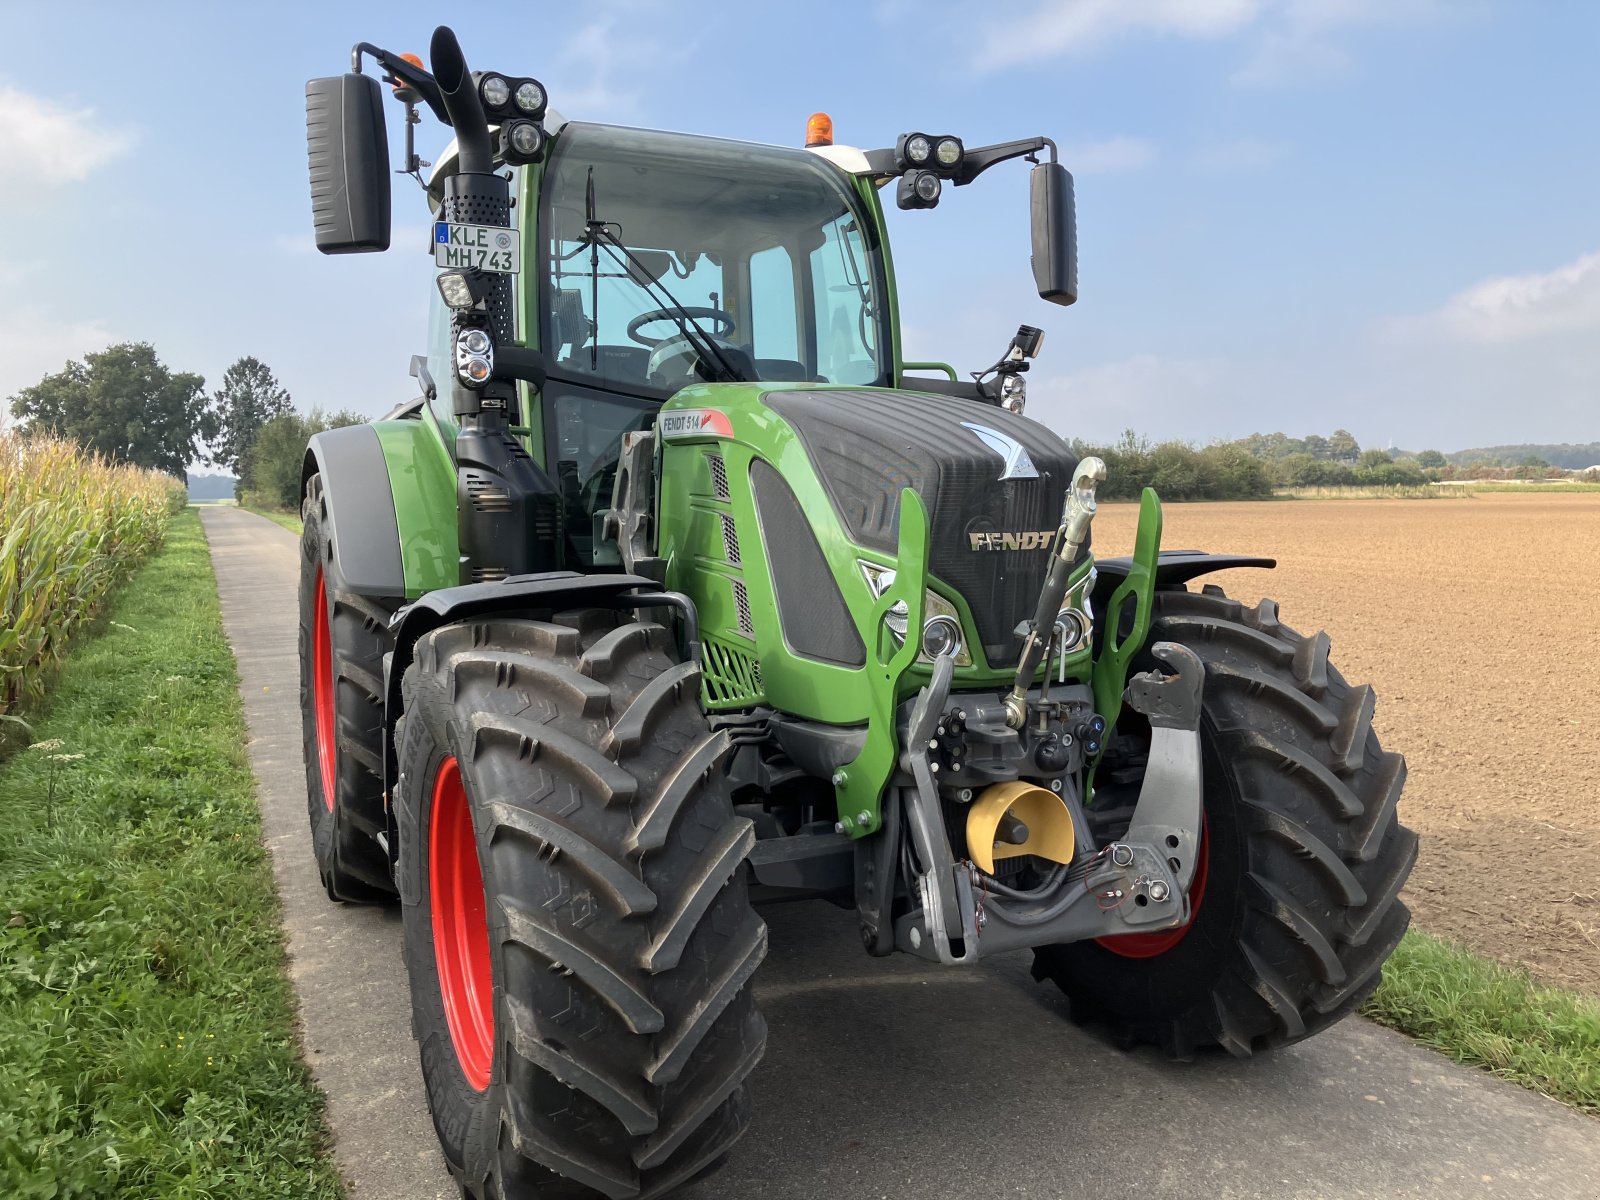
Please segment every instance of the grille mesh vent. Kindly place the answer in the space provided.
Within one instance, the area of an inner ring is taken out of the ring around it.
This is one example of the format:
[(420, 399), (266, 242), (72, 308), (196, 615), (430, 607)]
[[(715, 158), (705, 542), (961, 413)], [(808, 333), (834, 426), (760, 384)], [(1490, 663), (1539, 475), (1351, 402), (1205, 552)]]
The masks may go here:
[(727, 513), (720, 513), (725, 556), (729, 564), (737, 566), (741, 564), (740, 545), (736, 526), (733, 517)]
[(764, 696), (764, 689), (758, 660), (747, 652), (712, 638), (706, 638), (702, 645), (704, 661), (702, 675), (703, 694), (707, 705), (719, 707), (740, 707), (760, 701)]
[(753, 636), (753, 624), (746, 586), (742, 581), (734, 579), (731, 583), (737, 615), (739, 631), (747, 636)]
[(708, 453), (706, 456), (713, 484), (715, 498), (726, 503), (730, 498), (730, 493), (727, 472), (725, 462), (721, 455)]

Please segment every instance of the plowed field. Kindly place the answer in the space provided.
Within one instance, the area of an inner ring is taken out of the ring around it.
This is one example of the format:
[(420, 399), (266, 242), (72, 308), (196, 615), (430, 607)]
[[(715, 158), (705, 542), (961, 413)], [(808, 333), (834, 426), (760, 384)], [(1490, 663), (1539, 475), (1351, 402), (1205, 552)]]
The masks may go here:
[[(1600, 994), (1600, 494), (1504, 494), (1447, 500), (1334, 500), (1168, 505), (1163, 543), (1167, 548), (1254, 553), (1278, 558), (1278, 570), (1229, 571), (1209, 578), (1246, 603), (1273, 596), (1285, 623), (1306, 633), (1322, 627), (1331, 634), (1334, 664), (1348, 679), (1373, 683), (1379, 698), (1375, 725), (1385, 747), (1405, 753), (1411, 773), (1400, 813), (1422, 837), (1421, 857), (1406, 893), (1418, 926), (1530, 970), (1545, 980)], [(1131, 552), (1136, 505), (1104, 505), (1095, 523), (1095, 547), (1103, 556)]]

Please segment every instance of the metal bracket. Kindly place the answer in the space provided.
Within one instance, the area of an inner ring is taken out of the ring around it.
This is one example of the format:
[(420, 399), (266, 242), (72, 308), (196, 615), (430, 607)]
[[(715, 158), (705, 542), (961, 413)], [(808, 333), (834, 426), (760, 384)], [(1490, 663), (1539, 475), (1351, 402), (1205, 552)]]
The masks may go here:
[[(906, 813), (913, 849), (923, 869), (914, 883), (921, 907), (896, 921), (896, 943), (901, 948), (946, 964), (974, 961), (977, 957), (976, 907), (973, 901), (969, 871), (954, 862), (928, 757), (928, 746), (947, 701), (954, 668), (953, 655), (941, 655), (934, 663), (929, 684), (921, 690), (913, 706), (905, 747), (900, 756), (900, 766), (911, 774), (916, 785), (906, 791)], [(963, 940), (963, 952), (957, 956), (952, 945), (952, 931)]]
[(1196, 868), (1201, 817), (1202, 789), (1199, 735), (1204, 668), (1198, 656), (1184, 646), (1168, 642), (1156, 642), (1150, 652), (1174, 670), (1172, 677), (1152, 670), (1131, 679), (1124, 698), (1129, 707), (1145, 716), (1153, 729), (1148, 764), (1125, 841), (1157, 847), (1174, 875), (1179, 894), (1186, 894)]
[(603, 535), (615, 539), (626, 571), (662, 582), (665, 578), (665, 561), (655, 555), (652, 543), (651, 512), (654, 505), (656, 440), (653, 431), (631, 431), (624, 434), (613, 489), (612, 506), (602, 517)]

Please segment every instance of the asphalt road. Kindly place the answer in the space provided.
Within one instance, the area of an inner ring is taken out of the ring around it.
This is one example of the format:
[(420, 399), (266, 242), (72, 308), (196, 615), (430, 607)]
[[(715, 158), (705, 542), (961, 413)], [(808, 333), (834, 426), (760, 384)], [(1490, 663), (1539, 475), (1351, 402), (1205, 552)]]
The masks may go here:
[[(767, 1058), (754, 1076), (757, 1121), (717, 1174), (679, 1193), (683, 1200), (941, 1200), (954, 1197), (1213, 1198), (1583, 1198), (1600, 1196), (1600, 1123), (1481, 1072), (1457, 1066), (1387, 1030), (1354, 1018), (1304, 1045), (1246, 1063), (1219, 1056), (1176, 1065), (1151, 1052), (1121, 1053), (1068, 1021), (1055, 989), (1031, 982), (1025, 956), (1008, 956), (969, 970), (937, 969), (908, 958), (869, 960), (858, 951), (850, 913), (808, 902), (767, 909), (772, 949), (755, 985), (771, 1029)], [(235, 508), (201, 509), (218, 577), (224, 620), (237, 657), (267, 838), (283, 903), (307, 1058), (327, 1095), (338, 1160), (356, 1200), (437, 1200), (457, 1197), (436, 1150), (413, 1046), (395, 911), (330, 905), (318, 884), (306, 828), (295, 656), (297, 541), (277, 525)]]

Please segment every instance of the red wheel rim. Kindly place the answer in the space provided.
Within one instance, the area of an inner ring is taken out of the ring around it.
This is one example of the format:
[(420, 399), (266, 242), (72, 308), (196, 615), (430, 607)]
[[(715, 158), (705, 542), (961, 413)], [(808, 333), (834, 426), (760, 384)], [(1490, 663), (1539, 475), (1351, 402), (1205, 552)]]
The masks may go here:
[(451, 756), (442, 762), (434, 781), (429, 831), (429, 876), (433, 936), (440, 989), (446, 1022), (465, 1079), (476, 1091), (486, 1090), (491, 1078), (494, 1045), (493, 984), (485, 896), (471, 816), (457, 760)]
[(324, 799), (329, 811), (334, 810), (336, 781), (335, 751), (336, 729), (335, 680), (327, 601), (325, 593), (323, 568), (319, 565), (316, 574), (312, 641), (313, 705), (316, 730), (317, 755)]
[(1132, 959), (1147, 959), (1157, 957), (1170, 951), (1182, 941), (1192, 927), (1201, 907), (1208, 877), (1209, 847), (1206, 827), (1203, 821), (1195, 872), (1189, 889), (1190, 917), (1183, 925), (1151, 933), (1127, 934), (1096, 939), (1097, 944), (1117, 955)]

